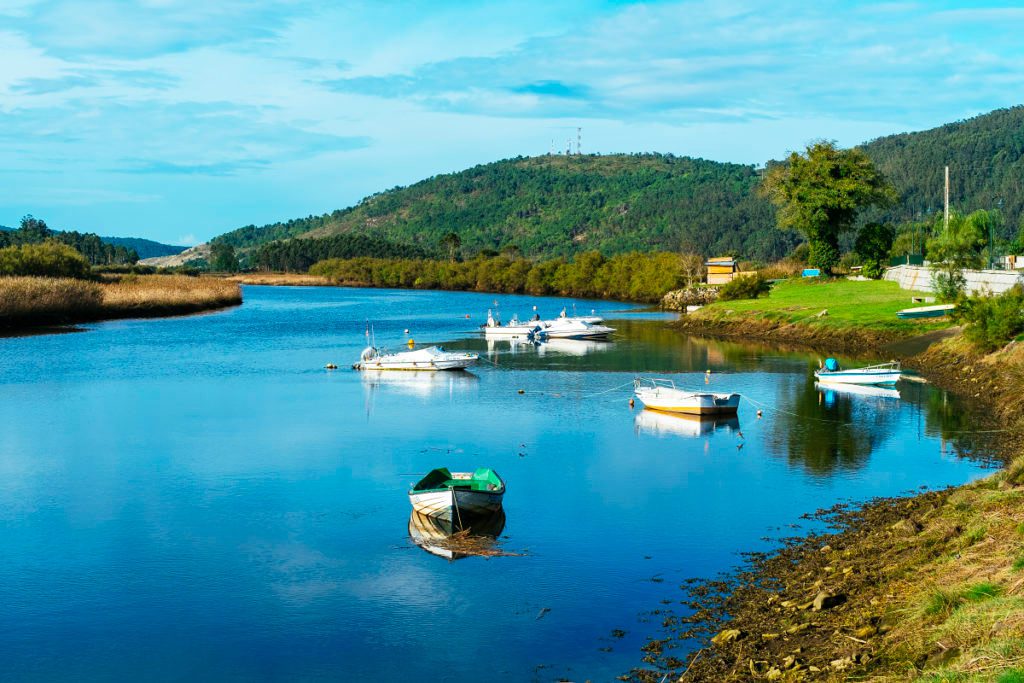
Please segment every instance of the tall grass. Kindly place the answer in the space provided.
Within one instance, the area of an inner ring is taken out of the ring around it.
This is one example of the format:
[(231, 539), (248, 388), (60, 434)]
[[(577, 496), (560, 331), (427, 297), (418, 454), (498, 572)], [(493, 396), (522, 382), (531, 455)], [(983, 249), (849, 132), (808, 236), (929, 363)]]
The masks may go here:
[(17, 326), (128, 317), (142, 317), (194, 312), (242, 303), (239, 285), (221, 279), (154, 275), (144, 276), (128, 275), (101, 283), (76, 279), (40, 277), (0, 277), (0, 326)]
[(101, 286), (95, 283), (78, 279), (19, 276), (0, 277), (0, 323), (25, 321), (29, 320), (56, 321), (69, 317), (94, 315), (102, 306), (103, 296)]

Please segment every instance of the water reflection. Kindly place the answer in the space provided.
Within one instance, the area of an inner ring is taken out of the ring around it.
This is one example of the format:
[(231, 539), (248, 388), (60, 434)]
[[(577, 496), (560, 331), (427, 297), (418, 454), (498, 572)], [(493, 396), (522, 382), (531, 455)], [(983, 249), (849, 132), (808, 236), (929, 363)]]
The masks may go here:
[(830, 406), (835, 403), (837, 395), (842, 395), (888, 399), (901, 399), (900, 390), (890, 387), (847, 384), (826, 384), (815, 382), (815, 387), (819, 392), (825, 405)]
[(550, 339), (540, 343), (536, 347), (538, 355), (543, 355), (550, 352), (575, 356), (583, 356), (593, 353), (611, 350), (614, 346), (614, 342), (591, 340), (557, 339)]
[(476, 518), (463, 530), (459, 530), (452, 522), (425, 515), (413, 510), (410, 516), (408, 526), (409, 536), (413, 542), (428, 553), (450, 560), (456, 560), (471, 556), (483, 556), (495, 554), (497, 539), (504, 529), (506, 521), (504, 510), (500, 508), (489, 516)]
[(443, 392), (452, 394), (475, 386), (479, 379), (474, 373), (466, 371), (448, 371), (428, 372), (373, 370), (360, 371), (362, 383), (370, 394), (377, 390), (383, 390), (400, 394), (416, 396), (425, 398)]
[(635, 419), (635, 426), (638, 432), (661, 436), (676, 436), (695, 437), (707, 435), (723, 429), (731, 433), (739, 433), (739, 421), (737, 416), (705, 416), (676, 414), (649, 409), (643, 409), (638, 412)]

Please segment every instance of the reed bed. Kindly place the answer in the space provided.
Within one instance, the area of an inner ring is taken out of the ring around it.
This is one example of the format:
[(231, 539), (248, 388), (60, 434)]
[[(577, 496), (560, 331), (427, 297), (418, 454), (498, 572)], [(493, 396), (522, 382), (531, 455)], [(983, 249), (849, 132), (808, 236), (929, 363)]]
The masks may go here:
[(66, 278), (32, 277), (0, 277), (0, 327), (16, 327), (130, 317), (147, 317), (189, 313), (241, 304), (242, 298), (238, 284), (215, 278), (201, 278), (176, 275), (154, 275), (144, 276), (128, 275), (100, 282)]

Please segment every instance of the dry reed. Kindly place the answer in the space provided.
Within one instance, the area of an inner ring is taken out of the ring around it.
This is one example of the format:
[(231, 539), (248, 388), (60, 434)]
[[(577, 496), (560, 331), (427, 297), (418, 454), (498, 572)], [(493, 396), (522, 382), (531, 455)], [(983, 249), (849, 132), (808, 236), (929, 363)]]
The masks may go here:
[(65, 278), (31, 277), (0, 277), (0, 326), (14, 327), (27, 325), (61, 323), (127, 317), (144, 317), (188, 313), (240, 304), (242, 299), (237, 283), (215, 278), (155, 275), (143, 276), (129, 275), (101, 283)]

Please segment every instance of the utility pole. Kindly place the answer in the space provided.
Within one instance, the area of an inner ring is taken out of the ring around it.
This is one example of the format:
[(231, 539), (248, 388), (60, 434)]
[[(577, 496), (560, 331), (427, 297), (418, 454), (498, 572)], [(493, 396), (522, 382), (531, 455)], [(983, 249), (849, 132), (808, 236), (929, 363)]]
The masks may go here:
[(581, 127), (577, 127), (577, 155), (581, 155), (581, 149), (582, 129)]
[(948, 232), (950, 214), (949, 213), (949, 203), (950, 181), (950, 175), (948, 164), (945, 168), (945, 179), (944, 202), (944, 232)]

